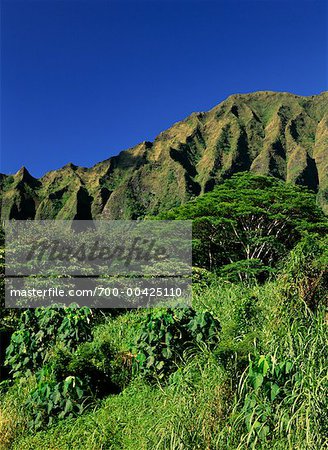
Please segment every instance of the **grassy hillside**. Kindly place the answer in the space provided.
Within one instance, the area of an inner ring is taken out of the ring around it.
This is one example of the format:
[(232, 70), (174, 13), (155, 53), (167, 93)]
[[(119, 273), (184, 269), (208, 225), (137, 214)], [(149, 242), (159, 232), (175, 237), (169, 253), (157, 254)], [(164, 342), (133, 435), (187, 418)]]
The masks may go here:
[[(210, 350), (205, 342), (185, 352), (176, 370), (164, 383), (155, 381), (152, 385), (136, 374), (122, 392), (85, 405), (81, 416), (60, 421), (46, 430), (34, 431), (29, 425), (30, 418), (24, 405), (27, 395), (37, 384), (33, 376), (12, 387), (2, 399), (0, 421), (1, 449), (95, 449), (238, 449), (327, 449), (328, 380), (327, 375), (327, 320), (322, 304), (314, 314), (307, 307), (298, 287), (292, 294), (293, 279), (287, 282), (282, 275), (278, 281), (248, 288), (216, 280), (210, 286), (199, 291), (194, 299), (194, 308), (209, 311), (222, 323), (220, 342), (216, 350)], [(140, 331), (140, 325), (144, 319), (144, 313), (128, 312), (114, 319), (108, 318), (92, 332), (94, 346), (107, 342), (118, 354), (128, 352), (130, 344)], [(258, 371), (258, 380), (250, 373), (249, 359)]]
[(14, 175), (0, 175), (0, 186), (3, 198), (1, 217), (5, 219), (26, 219), (30, 218), (45, 219), (135, 218), (169, 209), (212, 189), (216, 185), (236, 172), (249, 171), (257, 174), (270, 175), (289, 182), (306, 186), (318, 194), (318, 200), (324, 210), (328, 212), (328, 158), (327, 154), (328, 136), (328, 92), (306, 98), (286, 93), (258, 92), (252, 94), (234, 95), (208, 112), (195, 113), (163, 132), (152, 142), (144, 142), (88, 169), (69, 164), (58, 170), (49, 172), (40, 179), (34, 179), (24, 167)]

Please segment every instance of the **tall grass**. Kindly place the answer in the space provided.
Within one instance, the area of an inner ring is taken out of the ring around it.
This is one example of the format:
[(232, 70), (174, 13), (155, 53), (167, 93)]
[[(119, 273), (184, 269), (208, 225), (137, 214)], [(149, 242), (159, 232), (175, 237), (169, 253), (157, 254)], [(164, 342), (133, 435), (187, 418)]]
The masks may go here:
[(21, 450), (30, 449), (108, 449), (180, 449), (190, 448), (201, 449), (210, 448), (213, 436), (224, 419), (224, 413), (229, 392), (227, 375), (218, 365), (215, 357), (204, 349), (193, 355), (189, 355), (189, 360), (185, 366), (177, 371), (166, 386), (150, 386), (137, 378), (121, 395), (109, 397), (96, 409), (87, 413), (76, 420), (66, 421), (48, 431), (38, 433), (34, 436), (29, 436), (17, 441), (13, 448)]
[[(248, 389), (247, 380), (247, 371), (242, 375), (233, 411), (231, 415), (231, 425), (234, 431), (227, 441), (236, 449), (257, 448), (271, 449), (310, 450), (324, 449), (328, 448), (328, 412), (327, 329), (324, 311), (318, 313), (302, 319), (298, 318), (291, 320), (289, 329), (280, 341), (272, 340), (271, 353), (275, 361), (292, 360), (295, 368), (293, 375), (286, 381), (284, 393), (284, 397), (278, 402), (272, 402), (265, 396), (257, 395), (250, 426), (247, 430), (246, 424), (246, 415), (244, 409), (244, 400)], [(264, 440), (260, 439), (260, 430), (255, 428), (255, 423), (261, 419), (261, 428), (270, 427), (270, 432)]]
[[(0, 429), (9, 432), (9, 438), (1, 436), (2, 449), (25, 450), (99, 450), (103, 449), (150, 450), (183, 450), (188, 449), (213, 450), (270, 449), (277, 450), (319, 450), (328, 448), (328, 387), (327, 364), (328, 358), (326, 310), (324, 305), (315, 312), (311, 312), (297, 291), (292, 290), (292, 297), (288, 297), (285, 279), (268, 282), (264, 285), (245, 286), (217, 280), (209, 287), (194, 295), (194, 308), (209, 311), (220, 321), (222, 327), (219, 345), (215, 351), (209, 351), (205, 343), (186, 352), (183, 363), (167, 380), (165, 384), (149, 384), (137, 375), (120, 394), (110, 396), (85, 410), (84, 414), (75, 419), (64, 420), (49, 429), (37, 433), (29, 432), (26, 425), (27, 421), (21, 406), (25, 394), (14, 385), (2, 399), (2, 421), (7, 424)], [(268, 355), (278, 363), (288, 360), (293, 361), (293, 370), (284, 383), (284, 395), (271, 402), (260, 389), (254, 393), (255, 402), (249, 423), (244, 399), (253, 392), (248, 379), (249, 361), (261, 355)], [(146, 312), (131, 312), (109, 319), (95, 330), (94, 340), (109, 341), (117, 351), (127, 351), (137, 332)], [(270, 430), (262, 436), (254, 422), (260, 417), (262, 429)], [(265, 411), (270, 411), (265, 420)]]
[(12, 387), (6, 394), (0, 393), (0, 450), (6, 450), (12, 446), (13, 442), (26, 432), (28, 432), (28, 428), (27, 424), (29, 419), (24, 408), (24, 402), (28, 393), (35, 385), (35, 381), (32, 376), (29, 380), (15, 383)]

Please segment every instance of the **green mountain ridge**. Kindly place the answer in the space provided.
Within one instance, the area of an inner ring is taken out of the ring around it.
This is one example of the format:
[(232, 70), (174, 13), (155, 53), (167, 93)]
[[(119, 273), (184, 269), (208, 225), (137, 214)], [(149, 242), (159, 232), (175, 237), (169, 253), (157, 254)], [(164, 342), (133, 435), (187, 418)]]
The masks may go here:
[(24, 166), (14, 175), (0, 175), (0, 191), (2, 199), (1, 219), (90, 219), (94, 218), (121, 219), (133, 219), (165, 210), (183, 203), (200, 194), (211, 190), (219, 183), (237, 172), (246, 171), (264, 175), (270, 175), (289, 182), (306, 186), (316, 192), (319, 204), (328, 212), (328, 91), (308, 98), (287, 93), (265, 92), (233, 95), (207, 112), (194, 113), (157, 136), (154, 141), (139, 144), (89, 168), (78, 167), (70, 163), (59, 169), (49, 172), (39, 179), (34, 178)]

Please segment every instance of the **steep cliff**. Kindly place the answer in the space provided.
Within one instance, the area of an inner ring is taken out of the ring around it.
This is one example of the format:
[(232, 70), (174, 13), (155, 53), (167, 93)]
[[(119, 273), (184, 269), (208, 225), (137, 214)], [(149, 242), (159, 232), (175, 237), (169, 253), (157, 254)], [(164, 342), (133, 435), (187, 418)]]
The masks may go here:
[(163, 132), (152, 142), (144, 142), (90, 168), (78, 167), (70, 163), (58, 170), (49, 172), (40, 179), (34, 179), (24, 167), (14, 175), (0, 175), (0, 186), (2, 197), (2, 219), (48, 219), (135, 218), (167, 209), (182, 203), (199, 194), (213, 189), (215, 185), (236, 172), (246, 171), (273, 176), (289, 182), (304, 185), (317, 193), (319, 202), (328, 214), (328, 91), (316, 96), (302, 97), (287, 93), (258, 92), (250, 94), (236, 94), (207, 112), (195, 113)]

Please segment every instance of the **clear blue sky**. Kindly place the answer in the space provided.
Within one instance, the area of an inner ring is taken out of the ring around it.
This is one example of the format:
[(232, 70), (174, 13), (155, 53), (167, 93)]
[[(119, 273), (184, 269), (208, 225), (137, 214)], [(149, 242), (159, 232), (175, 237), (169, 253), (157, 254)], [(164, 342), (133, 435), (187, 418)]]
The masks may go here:
[(261, 90), (289, 91), (301, 95), (312, 95), (327, 89), (327, 2), (314, 0), (204, 1), (173, 0), (159, 1), (44, 0), (40, 1), (2, 0), (1, 8), (1, 172), (13, 173), (24, 164), (35, 177), (70, 162), (85, 166), (90, 166), (144, 140), (153, 140), (158, 133), (195, 111), (208, 110), (231, 94)]

